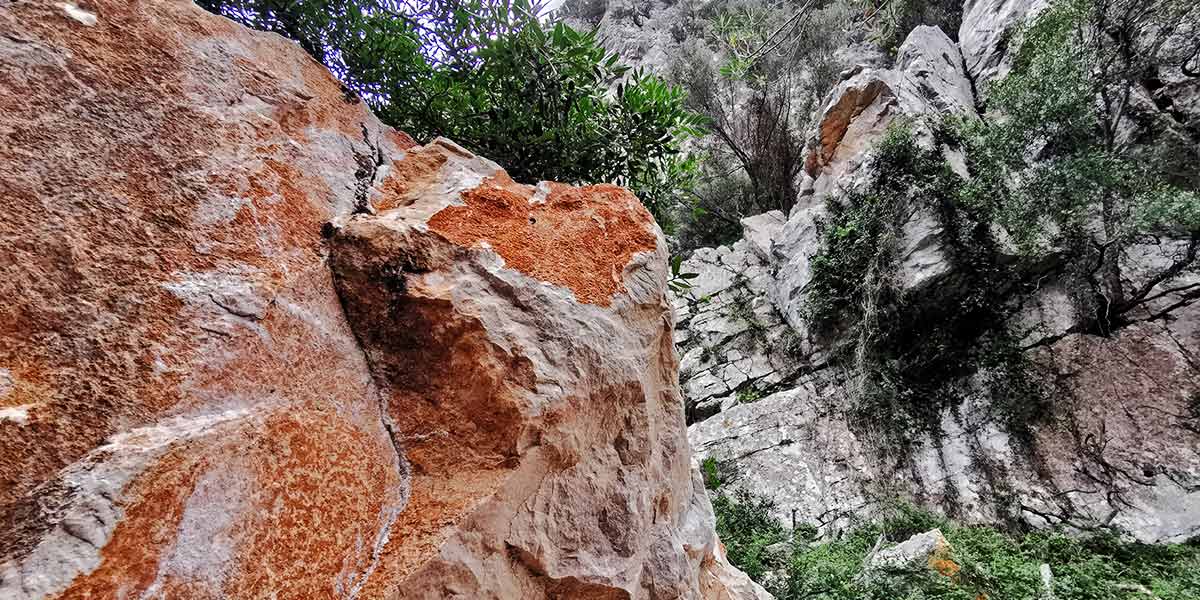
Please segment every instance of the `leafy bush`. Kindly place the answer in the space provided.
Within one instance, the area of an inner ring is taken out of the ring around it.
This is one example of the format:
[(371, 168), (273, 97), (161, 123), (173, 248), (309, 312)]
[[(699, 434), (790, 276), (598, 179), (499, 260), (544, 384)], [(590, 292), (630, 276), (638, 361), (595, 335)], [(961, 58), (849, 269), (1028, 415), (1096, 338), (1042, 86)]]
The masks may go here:
[(504, 166), (514, 178), (525, 181), (612, 182), (630, 187), (669, 231), (674, 207), (683, 201), (696, 173), (695, 160), (683, 152), (683, 141), (700, 133), (703, 119), (684, 108), (685, 93), (653, 76), (632, 71), (600, 46), (594, 32), (578, 32), (563, 24), (547, 25), (538, 19), (539, 7), (525, 0), (201, 0), (204, 7), (253, 27), (278, 32), (295, 40), (315, 58), (328, 66), (352, 94), (360, 95), (384, 121), (421, 140), (445, 135)]
[(740, 486), (729, 493), (724, 492), (718, 493), (712, 502), (716, 520), (716, 531), (727, 552), (729, 561), (757, 581), (761, 579), (772, 566), (766, 551), (767, 547), (787, 539), (785, 530), (771, 514), (775, 503), (766, 497), (752, 494)]
[(719, 488), (722, 483), (722, 480), (719, 471), (718, 461), (713, 457), (705, 457), (701, 464), (701, 470), (704, 482), (705, 488), (711, 490), (715, 490)]
[(763, 395), (761, 391), (753, 387), (747, 387), (737, 392), (736, 397), (737, 404), (747, 404), (755, 402), (763, 398)]
[[(1059, 0), (1015, 35), (1021, 42), (1011, 73), (993, 86), (987, 108), (1001, 118), (960, 125), (958, 133), (973, 177), (960, 202), (985, 211), (1011, 236), (1020, 255), (1034, 262), (1063, 253), (1078, 288), (1077, 298), (1084, 329), (1105, 335), (1127, 322), (1125, 315), (1141, 305), (1155, 287), (1194, 267), (1200, 247), (1200, 198), (1195, 189), (1200, 170), (1195, 159), (1183, 167), (1172, 160), (1159, 160), (1164, 154), (1195, 155), (1195, 139), (1177, 150), (1171, 135), (1156, 135), (1141, 143), (1129, 133), (1130, 126), (1157, 132), (1155, 120), (1171, 119), (1139, 107), (1130, 99), (1155, 64), (1174, 64), (1168, 41), (1200, 26), (1200, 17), (1192, 3), (1175, 0)], [(1124, 274), (1130, 246), (1165, 235), (1189, 240), (1185, 250), (1139, 285), (1133, 285)]]

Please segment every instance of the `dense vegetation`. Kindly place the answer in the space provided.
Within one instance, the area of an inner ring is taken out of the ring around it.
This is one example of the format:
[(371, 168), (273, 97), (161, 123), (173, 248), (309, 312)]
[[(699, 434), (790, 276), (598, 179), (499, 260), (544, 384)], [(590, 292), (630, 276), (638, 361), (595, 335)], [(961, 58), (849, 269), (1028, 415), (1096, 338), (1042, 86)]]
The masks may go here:
[[(970, 372), (980, 372), (997, 406), (1019, 433), (1045, 399), (1025, 375), (1027, 367), (1007, 322), (1046, 275), (1054, 273), (1069, 286), (1075, 307), (1076, 330), (1106, 335), (1132, 321), (1132, 314), (1180, 274), (1196, 269), (1200, 238), (1200, 198), (1196, 193), (1197, 163), (1165, 159), (1163, 152), (1189, 157), (1187, 148), (1172, 148), (1171, 137), (1163, 134), (1148, 144), (1128, 136), (1122, 122), (1153, 119), (1153, 112), (1138, 112), (1127, 99), (1149, 64), (1172, 60), (1169, 42), (1192, 7), (1170, 0), (1142, 3), (1095, 0), (1061, 0), (1014, 36), (1021, 41), (1012, 73), (992, 86), (987, 109), (996, 119), (953, 118), (895, 125), (876, 148), (871, 181), (865, 188), (828, 199), (820, 252), (814, 258), (807, 312), (818, 333), (843, 340), (840, 354), (856, 375), (856, 393), (865, 412), (891, 424), (884, 432), (904, 434), (921, 421), (961, 398), (955, 382)], [(955, 279), (913, 292), (900, 289), (896, 274), (903, 226), (916, 214), (931, 215), (942, 231)], [(1176, 252), (1169, 262), (1131, 280), (1125, 268), (1146, 246), (1165, 242)], [(967, 173), (957, 173), (943, 155), (944, 148), (962, 152)], [(930, 141), (919, 143), (918, 130), (923, 128)], [(1109, 27), (1104, 35), (1092, 34), (1098, 27)]]
[(579, 32), (562, 24), (550, 24), (539, 18), (540, 7), (525, 0), (199, 0), (202, 7), (256, 28), (277, 32), (298, 42), (308, 53), (331, 69), (352, 96), (362, 97), (385, 122), (423, 141), (443, 135), (503, 165), (518, 181), (613, 182), (631, 187), (669, 231), (673, 210), (692, 186), (696, 163), (682, 149), (684, 141), (700, 132), (702, 119), (684, 108), (684, 92), (647, 73), (633, 72), (599, 44), (594, 32)]
[[(1155, 545), (1127, 542), (1108, 534), (1077, 538), (1055, 531), (1036, 531), (1013, 536), (989, 527), (960, 525), (904, 504), (898, 504), (877, 521), (856, 523), (832, 539), (817, 540), (815, 527), (798, 525), (794, 533), (782, 528), (769, 512), (774, 508), (770, 500), (738, 489), (731, 493), (719, 492), (714, 501), (718, 533), (726, 546), (730, 561), (767, 587), (780, 600), (899, 600), (914, 599), (977, 600), (984, 598), (999, 600), (1121, 600), (1152, 597), (1161, 600), (1182, 600), (1200, 597), (1200, 544)], [(864, 561), (880, 541), (886, 547), (937, 527), (951, 545), (950, 555), (936, 570), (927, 568), (897, 569), (864, 573)], [(1049, 594), (1043, 582), (1041, 567), (1047, 564), (1052, 575)]]

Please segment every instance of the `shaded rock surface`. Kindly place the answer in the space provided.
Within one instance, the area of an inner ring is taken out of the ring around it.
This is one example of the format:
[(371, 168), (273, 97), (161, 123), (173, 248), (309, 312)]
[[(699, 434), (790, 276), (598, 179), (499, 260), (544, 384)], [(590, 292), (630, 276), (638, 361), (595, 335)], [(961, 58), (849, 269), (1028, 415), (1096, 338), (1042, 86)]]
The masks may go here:
[(494, 164), (442, 139), (423, 146), (384, 126), (295, 45), (277, 36), (251, 32), (186, 2), (100, 1), (75, 4), (39, 1), (0, 4), (0, 275), (0, 578), (0, 598), (769, 598), (725, 560), (713, 531), (713, 515), (687, 442), (672, 345), (673, 316), (665, 292), (665, 247), (661, 234), (635, 198), (619, 187), (518, 186)]

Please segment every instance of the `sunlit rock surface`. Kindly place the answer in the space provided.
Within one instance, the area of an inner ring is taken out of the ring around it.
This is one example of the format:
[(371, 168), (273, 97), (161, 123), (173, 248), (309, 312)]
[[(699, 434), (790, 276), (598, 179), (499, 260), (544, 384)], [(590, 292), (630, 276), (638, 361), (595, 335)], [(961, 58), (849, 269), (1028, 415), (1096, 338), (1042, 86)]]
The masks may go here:
[(185, 2), (92, 0), (79, 4), (39, 1), (0, 4), (0, 316), (0, 598), (768, 598), (726, 562), (713, 532), (713, 517), (688, 446), (676, 373), (663, 237), (636, 199), (619, 187), (518, 186), (494, 164), (442, 139), (423, 146), (382, 125), (299, 47), (277, 36), (252, 32)]

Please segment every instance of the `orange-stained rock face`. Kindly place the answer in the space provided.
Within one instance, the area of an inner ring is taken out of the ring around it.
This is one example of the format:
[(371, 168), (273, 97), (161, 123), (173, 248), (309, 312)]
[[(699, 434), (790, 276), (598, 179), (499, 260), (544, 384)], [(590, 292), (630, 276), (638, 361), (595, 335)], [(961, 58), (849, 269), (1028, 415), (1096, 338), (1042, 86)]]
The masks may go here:
[[(665, 285), (665, 244), (647, 213), (628, 192), (614, 187), (519, 186), (494, 164), (442, 139), (424, 146), (380, 124), (359, 102), (348, 102), (331, 74), (279, 36), (250, 32), (181, 0), (0, 1), (0, 339), (0, 598), (633, 598), (758, 597), (760, 592), (715, 551), (711, 509), (692, 467), (678, 394)], [(359, 168), (365, 158), (383, 159), (372, 174)]]
[[(497, 252), (510, 266), (534, 277), (570, 288), (580, 301), (607, 306), (613, 294), (621, 290), (621, 272), (635, 253), (654, 250), (656, 242), (648, 226), (650, 216), (631, 193), (623, 188), (608, 185), (579, 188), (553, 184), (537, 199), (532, 190), (506, 182), (488, 180), (482, 185), (461, 195), (465, 205), (445, 207), (429, 220), (429, 227), (456, 243), (464, 245), (486, 244)], [(596, 277), (607, 272), (612, 277)]]

